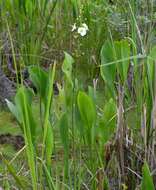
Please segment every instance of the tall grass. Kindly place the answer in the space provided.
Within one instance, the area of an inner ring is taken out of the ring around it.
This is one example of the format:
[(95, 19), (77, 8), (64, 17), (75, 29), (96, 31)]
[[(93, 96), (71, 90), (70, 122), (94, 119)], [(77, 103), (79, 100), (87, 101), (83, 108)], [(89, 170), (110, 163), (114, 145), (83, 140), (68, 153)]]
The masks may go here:
[[(66, 0), (60, 1), (40, 0), (19, 1), (1, 0), (0, 5), (0, 21), (1, 25), (0, 54), (2, 61), (3, 69), (8, 73), (7, 65), (8, 57), (11, 61), (11, 66), (15, 73), (16, 93), (13, 103), (6, 99), (8, 107), (15, 117), (24, 137), (26, 154), (25, 170), (29, 171), (26, 177), (16, 174), (14, 165), (2, 155), (2, 160), (8, 172), (12, 175), (13, 179), (6, 179), (4, 184), (12, 184), (22, 189), (71, 189), (96, 189), (101, 190), (106, 189), (134, 189), (139, 188), (143, 190), (149, 188), (154, 189), (155, 181), (151, 178), (155, 176), (155, 132), (156, 128), (155, 117), (155, 88), (155, 53), (156, 49), (151, 40), (155, 37), (154, 30), (154, 14), (155, 8), (153, 0), (146, 5), (144, 0), (142, 6), (139, 1), (131, 0), (126, 1), (80, 0)], [(25, 88), (25, 80), (22, 73), (25, 68), (29, 71), (29, 78), (35, 88), (35, 93), (29, 86)], [(84, 37), (78, 33), (78, 28), (82, 27), (84, 23), (89, 27)], [(59, 93), (55, 96), (54, 85), (56, 80), (58, 81), (57, 85)], [(5, 39), (3, 33), (8, 34)], [(77, 28), (72, 31), (73, 25)], [(25, 177), (24, 183), (21, 177)], [(31, 180), (30, 185), (26, 182)], [(37, 111), (33, 112), (35, 107)]]

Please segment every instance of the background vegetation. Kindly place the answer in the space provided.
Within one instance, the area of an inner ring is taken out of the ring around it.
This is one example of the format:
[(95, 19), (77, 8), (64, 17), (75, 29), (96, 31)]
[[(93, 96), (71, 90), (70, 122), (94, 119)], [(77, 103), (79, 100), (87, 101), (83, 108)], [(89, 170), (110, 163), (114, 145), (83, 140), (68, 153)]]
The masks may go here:
[(155, 158), (156, 150), (156, 69), (155, 61), (156, 57), (156, 34), (155, 30), (156, 18), (156, 2), (151, 0), (29, 0), (0, 0), (0, 69), (11, 83), (15, 92), (14, 97), (6, 99), (0, 113), (0, 186), (4, 189), (31, 189), (36, 190), (41, 189), (63, 190), (67, 189), (82, 190), (118, 190), (122, 189), (137, 190), (154, 190), (156, 186), (156, 162)]

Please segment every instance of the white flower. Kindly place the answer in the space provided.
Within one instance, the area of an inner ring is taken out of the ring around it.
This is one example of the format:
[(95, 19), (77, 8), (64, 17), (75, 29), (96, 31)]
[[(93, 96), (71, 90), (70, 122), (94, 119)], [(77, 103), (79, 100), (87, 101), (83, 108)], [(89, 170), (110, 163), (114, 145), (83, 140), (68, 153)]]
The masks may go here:
[(80, 36), (85, 36), (86, 35), (88, 30), (89, 30), (88, 26), (84, 23), (80, 25), (82, 26), (78, 28), (78, 34), (82, 35)]
[(77, 29), (76, 24), (75, 22), (73, 26), (72, 25), (72, 30), (71, 31), (73, 32)]
[(87, 24), (83, 23), (79, 26), (81, 27), (77, 27), (75, 22), (72, 26), (71, 32), (72, 31), (73, 33), (76, 29), (79, 35), (80, 34), (82, 37), (86, 35), (88, 30), (90, 29), (88, 28)]
[(80, 36), (84, 36), (88, 33), (87, 32), (86, 28), (82, 27), (79, 27), (78, 30), (78, 34), (82, 35)]
[(87, 32), (89, 30), (88, 26), (84, 23), (83, 22), (82, 27), (84, 27), (86, 30)]

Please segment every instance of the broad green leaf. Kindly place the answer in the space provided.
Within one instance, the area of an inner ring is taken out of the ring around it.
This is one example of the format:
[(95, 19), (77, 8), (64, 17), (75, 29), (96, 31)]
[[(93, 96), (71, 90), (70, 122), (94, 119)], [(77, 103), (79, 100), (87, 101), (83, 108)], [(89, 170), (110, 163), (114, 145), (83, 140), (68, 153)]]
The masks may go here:
[[(53, 87), (55, 75), (56, 67), (56, 62), (54, 62), (54, 65), (50, 67), (50, 69), (48, 77), (48, 86), (46, 94), (47, 97), (44, 99), (46, 100), (45, 105), (44, 117), (43, 130), (43, 139), (42, 146), (43, 144), (41, 155), (41, 160), (44, 160), (45, 155), (46, 157), (47, 165), (50, 170), (51, 162), (51, 155), (53, 148), (53, 135), (49, 120), (50, 116), (51, 104), (52, 104), (53, 92)], [(40, 170), (40, 175), (42, 176), (43, 171), (44, 170)], [(42, 169), (42, 165), (41, 168)]]
[(123, 83), (124, 82), (127, 80), (127, 76), (129, 67), (130, 59), (129, 61), (130, 55), (130, 48), (129, 44), (126, 40), (122, 40), (120, 41), (116, 41), (114, 44), (115, 49), (116, 59), (118, 62), (119, 60), (121, 61), (116, 64), (118, 72), (119, 72), (120, 77)]
[(111, 42), (107, 41), (106, 41), (101, 50), (101, 67), (100, 72), (101, 70), (101, 75), (106, 84), (113, 90), (114, 88), (114, 84), (113, 84), (115, 80), (116, 71), (116, 67), (115, 64), (107, 65), (107, 64), (112, 62), (115, 60), (114, 55), (115, 57), (113, 50)]
[(35, 121), (33, 117), (31, 106), (31, 95), (32, 95), (29, 90), (24, 87), (20, 87), (22, 88), (19, 88), (16, 95), (15, 100), (17, 106), (20, 111), (20, 113), (22, 116), (22, 125), (24, 133), (26, 148), (27, 156), (30, 169), (31, 176), (33, 188), (35, 190), (37, 189), (37, 178), (36, 174), (35, 157), (35, 149), (36, 131), (36, 125)]
[(98, 135), (98, 136), (102, 143), (105, 143), (111, 139), (113, 134), (114, 134), (116, 123), (116, 105), (113, 99), (110, 99), (105, 105), (103, 111), (103, 115), (99, 122)]
[(149, 168), (147, 163), (145, 162), (142, 169), (143, 175), (141, 187), (141, 190), (155, 190), (155, 188), (153, 182), (152, 176), (151, 176)]
[(44, 103), (46, 102), (46, 94), (48, 90), (47, 91), (48, 83), (48, 73), (39, 67), (35, 66), (37, 67), (31, 67), (29, 68), (30, 78), (33, 83), (37, 89), (38, 93), (40, 94), (41, 98)]
[(67, 53), (65, 51), (64, 55), (65, 53), (65, 58), (62, 66), (62, 70), (66, 76), (67, 79), (69, 83), (73, 86), (72, 75), (72, 64), (74, 63), (74, 59)]
[[(28, 126), (30, 127), (31, 135), (33, 139), (33, 143), (35, 141), (36, 131), (36, 123), (33, 117), (32, 108), (31, 109), (32, 99), (32, 92), (28, 89), (24, 88), (26, 87), (22, 87), (20, 88), (19, 88), (15, 96), (15, 104), (14, 104), (8, 100), (6, 100), (8, 108), (9, 108), (12, 113), (16, 118), (20, 125), (20, 126), (25, 122), (26, 124), (26, 117), (24, 103), (24, 96), (25, 98), (26, 103), (26, 107), (28, 114), (28, 120), (26, 125), (28, 128)], [(22, 129), (23, 131), (23, 128)]]
[(18, 109), (17, 109), (16, 105), (15, 105), (11, 102), (8, 100), (6, 100), (7, 105), (10, 111), (15, 117), (19, 123), (20, 125), (22, 123), (22, 119)]
[(72, 105), (72, 98), (71, 93), (73, 92), (73, 88), (72, 73), (72, 66), (74, 62), (73, 58), (67, 53), (66, 52), (64, 53), (65, 55), (64, 61), (62, 65), (62, 70), (65, 76), (64, 80), (65, 78), (64, 93), (66, 110), (70, 109)]
[(156, 57), (156, 46), (154, 46), (151, 51), (149, 55), (148, 54), (147, 63), (147, 74), (150, 87), (151, 89), (153, 86), (152, 87), (153, 83), (152, 81), (154, 80), (154, 76), (155, 70), (154, 72)]
[(33, 115), (31, 107), (32, 100), (32, 95), (31, 91), (30, 91), (24, 87), (20, 87), (17, 92), (15, 98), (15, 104), (16, 108), (21, 116), (22, 128), (24, 133), (25, 143), (27, 145), (26, 148), (27, 155), (29, 167), (30, 167), (31, 174), (32, 184), (34, 190), (37, 190), (37, 179), (36, 175), (35, 158), (35, 150), (34, 148), (36, 136), (36, 123), (33, 117)]
[(114, 89), (114, 83), (116, 74), (116, 70), (117, 70), (120, 77), (120, 82), (124, 83), (127, 79), (128, 70), (130, 61), (130, 48), (129, 44), (126, 40), (122, 40), (120, 41), (116, 41), (112, 43), (108, 41), (106, 41), (101, 50), (101, 75), (104, 80), (111, 90)]
[(28, 135), (29, 132), (28, 131), (30, 130), (33, 143), (35, 143), (36, 133), (36, 124), (35, 120), (33, 116), (32, 107), (31, 109), (32, 99), (32, 92), (28, 89), (24, 88), (26, 87), (22, 87), (20, 88), (19, 88), (16, 94), (15, 99), (15, 103), (17, 111), (18, 110), (20, 117), (21, 115), (22, 121), (22, 125), (23, 123), (26, 127), (26, 131)]
[(92, 128), (96, 121), (96, 111), (95, 106), (91, 98), (92, 97), (89, 97), (85, 92), (81, 92), (81, 90), (78, 94), (77, 100), (78, 106), (82, 120), (84, 123), (86, 127), (91, 128)]

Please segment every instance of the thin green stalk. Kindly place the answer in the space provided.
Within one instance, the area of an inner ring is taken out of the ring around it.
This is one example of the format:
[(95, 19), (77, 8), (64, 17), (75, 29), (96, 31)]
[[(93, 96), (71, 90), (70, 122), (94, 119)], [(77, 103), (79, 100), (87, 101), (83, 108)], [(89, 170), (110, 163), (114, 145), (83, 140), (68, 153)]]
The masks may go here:
[(36, 170), (35, 165), (35, 154), (32, 141), (31, 133), (29, 124), (29, 120), (27, 107), (26, 102), (25, 95), (23, 92), (24, 109), (25, 113), (26, 121), (23, 121), (23, 125), (25, 137), (26, 149), (28, 160), (29, 165), (31, 173), (32, 182), (33, 190), (37, 190), (38, 189), (37, 186)]
[(41, 38), (41, 42), (42, 42), (45, 36), (49, 22), (54, 11), (57, 3), (59, 1), (55, 0), (53, 3), (53, 5), (51, 9), (50, 13), (46, 21), (46, 24), (43, 32)]
[[(43, 162), (44, 158), (44, 155), (46, 147), (45, 145), (46, 141), (47, 134), (48, 128), (49, 117), (51, 104), (52, 103), (53, 89), (54, 77), (55, 77), (56, 61), (53, 66), (53, 68), (50, 68), (49, 81), (49, 89), (47, 97), (47, 101), (45, 113), (44, 117), (43, 132), (43, 137), (42, 148), (41, 159)], [(43, 175), (42, 169), (42, 165), (41, 163), (40, 169), (40, 173), (41, 183), (42, 181), (42, 173)]]
[(145, 52), (145, 51), (142, 39), (140, 30), (138, 25), (137, 22), (136, 17), (135, 19), (134, 6), (133, 8), (130, 2), (128, 2), (130, 10), (131, 15), (134, 23), (133, 24), (133, 30), (135, 26), (136, 30), (136, 32), (137, 32), (139, 40), (140, 40), (141, 50), (141, 52), (144, 56)]
[(44, 121), (44, 126), (43, 124), (44, 128), (43, 143), (42, 155), (44, 154), (45, 148), (44, 146), (45, 144), (47, 134), (48, 126), (49, 119), (50, 109), (53, 93), (53, 86), (55, 74), (56, 63), (55, 61), (52, 71), (52, 73), (50, 73), (49, 88), (48, 96), (47, 99), (47, 103), (45, 112)]
[(6, 21), (7, 27), (8, 32), (11, 46), (12, 53), (13, 59), (14, 67), (16, 74), (17, 87), (19, 87), (19, 82), (18, 73), (17, 64), (16, 60), (14, 47), (12, 37), (11, 35), (9, 26), (8, 21)]
[(48, 179), (48, 184), (49, 182), (50, 189), (57, 190), (57, 188), (55, 186), (54, 182), (50, 173), (48, 169), (43, 161), (44, 160), (42, 160), (39, 158), (38, 157), (39, 160), (42, 164), (44, 168), (46, 175)]

